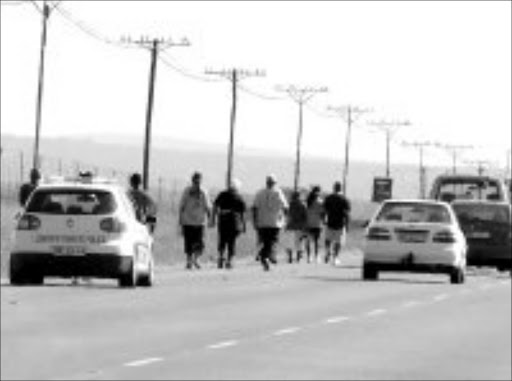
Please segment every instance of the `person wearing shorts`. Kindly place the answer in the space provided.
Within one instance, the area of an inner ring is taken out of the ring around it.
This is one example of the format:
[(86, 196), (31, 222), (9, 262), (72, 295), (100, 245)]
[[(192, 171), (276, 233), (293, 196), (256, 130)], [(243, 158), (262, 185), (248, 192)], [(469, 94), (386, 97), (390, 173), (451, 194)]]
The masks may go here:
[(332, 263), (336, 265), (341, 249), (346, 245), (346, 233), (350, 215), (351, 206), (349, 201), (341, 192), (341, 182), (335, 182), (333, 188), (333, 192), (327, 196), (324, 202), (324, 207), (326, 215), (325, 246), (326, 253), (325, 258), (325, 263), (329, 263), (332, 257)]
[(187, 256), (186, 269), (201, 268), (198, 259), (203, 254), (204, 247), (204, 241), (205, 227), (211, 215), (211, 202), (207, 192), (201, 187), (202, 177), (201, 173), (197, 172), (192, 175), (192, 184), (184, 190), (180, 201), (179, 212), (179, 223), (181, 227), (184, 240), (184, 250)]

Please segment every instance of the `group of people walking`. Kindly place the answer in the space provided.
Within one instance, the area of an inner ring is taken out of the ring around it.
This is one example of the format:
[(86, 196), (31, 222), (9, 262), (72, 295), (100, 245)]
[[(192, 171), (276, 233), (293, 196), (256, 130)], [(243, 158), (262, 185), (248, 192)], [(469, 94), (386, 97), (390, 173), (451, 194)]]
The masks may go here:
[[(289, 262), (298, 261), (305, 255), (308, 262), (319, 261), (319, 243), (323, 229), (325, 244), (325, 263), (337, 259), (345, 242), (350, 213), (350, 203), (341, 191), (340, 182), (334, 182), (333, 191), (323, 201), (320, 186), (313, 187), (304, 201), (299, 191), (294, 191), (289, 202), (280, 188), (274, 175), (267, 175), (265, 187), (256, 193), (251, 209), (252, 222), (257, 234), (257, 257), (266, 272), (270, 269), (270, 265), (277, 263), (276, 254), (281, 232), (285, 229), (293, 234), (293, 244), (287, 249)], [(202, 174), (196, 171), (191, 178), (191, 184), (184, 189), (180, 199), (178, 222), (184, 242), (184, 249), (186, 256), (186, 269), (197, 269), (201, 268), (199, 259), (203, 253), (206, 227), (218, 227), (218, 268), (232, 269), (236, 250), (238, 236), (246, 232), (249, 210), (240, 192), (241, 182), (233, 178), (228, 187), (219, 193), (212, 203), (202, 183)], [(138, 220), (146, 224), (151, 232), (155, 230), (157, 209), (156, 204), (147, 193), (140, 189), (142, 180), (140, 174), (134, 172), (129, 179), (129, 194)], [(20, 188), (19, 200), (22, 207), (30, 194), (37, 186), (41, 175), (34, 169), (31, 173), (31, 181)]]
[[(334, 261), (338, 258), (342, 247), (345, 243), (351, 208), (349, 200), (342, 194), (340, 182), (334, 182), (333, 191), (323, 201), (320, 186), (313, 187), (306, 200), (302, 199), (300, 192), (293, 192), (289, 203), (278, 183), (275, 175), (267, 175), (265, 187), (256, 193), (251, 209), (252, 222), (257, 234), (258, 249), (256, 258), (260, 261), (265, 271), (270, 270), (270, 264), (277, 264), (276, 253), (282, 230), (290, 231), (293, 235), (293, 245), (288, 250), (288, 262), (299, 261), (305, 253), (308, 262), (319, 260), (319, 243), (322, 232), (325, 227), (325, 262)], [(198, 259), (204, 251), (204, 243), (205, 227), (218, 227), (218, 268), (233, 268), (233, 259), (236, 254), (236, 243), (239, 235), (246, 232), (246, 226), (248, 207), (240, 193), (240, 180), (233, 179), (227, 189), (219, 193), (212, 204), (207, 191), (202, 187), (202, 175), (197, 172), (192, 175), (192, 184), (183, 191), (179, 206), (179, 223), (183, 235), (187, 269), (200, 268)]]

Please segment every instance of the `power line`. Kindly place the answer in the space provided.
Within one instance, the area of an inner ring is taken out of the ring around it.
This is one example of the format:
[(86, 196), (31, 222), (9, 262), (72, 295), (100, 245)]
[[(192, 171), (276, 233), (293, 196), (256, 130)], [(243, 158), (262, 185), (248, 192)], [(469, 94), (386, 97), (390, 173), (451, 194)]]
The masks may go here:
[(121, 48), (133, 48), (133, 46), (128, 44), (123, 43), (123, 41), (117, 41), (107, 37), (100, 33), (90, 26), (83, 21), (77, 19), (72, 15), (73, 14), (61, 6), (56, 9), (61, 16), (70, 23), (76, 27), (84, 33), (90, 37), (105, 44), (115, 46)]
[(172, 63), (167, 59), (162, 56), (166, 56), (168, 58), (172, 58), (166, 52), (162, 52), (162, 53), (159, 57), (163, 64), (176, 72), (180, 73), (181, 74), (186, 77), (199, 81), (212, 83), (213, 82), (223, 82), (224, 80), (223, 79), (206, 77), (191, 73), (182, 68), (177, 65)]

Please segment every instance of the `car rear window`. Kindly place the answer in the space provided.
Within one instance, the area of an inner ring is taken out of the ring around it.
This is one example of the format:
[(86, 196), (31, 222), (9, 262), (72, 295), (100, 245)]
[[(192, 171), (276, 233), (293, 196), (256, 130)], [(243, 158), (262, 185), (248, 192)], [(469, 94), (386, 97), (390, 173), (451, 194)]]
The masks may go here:
[(453, 209), (456, 214), (458, 219), (461, 224), (466, 224), (478, 221), (479, 222), (489, 222), (509, 224), (510, 222), (510, 210), (507, 205), (479, 204), (453, 204)]
[(413, 222), (418, 223), (451, 223), (451, 217), (446, 207), (442, 205), (405, 203), (389, 203), (384, 204), (377, 217), (377, 221), (386, 222), (404, 222), (409, 223)]
[(110, 192), (101, 190), (54, 189), (47, 189), (43, 190), (36, 190), (27, 207), (28, 212), (52, 214), (87, 215), (96, 215), (109, 214), (115, 211), (117, 206), (114, 197)]
[(494, 180), (468, 179), (448, 179), (450, 180), (445, 180), (440, 184), (438, 192), (439, 197), (438, 198), (444, 201), (450, 202), (456, 199), (463, 200), (491, 200), (493, 201), (502, 200), (503, 197), (500, 192), (500, 188), (498, 182)]

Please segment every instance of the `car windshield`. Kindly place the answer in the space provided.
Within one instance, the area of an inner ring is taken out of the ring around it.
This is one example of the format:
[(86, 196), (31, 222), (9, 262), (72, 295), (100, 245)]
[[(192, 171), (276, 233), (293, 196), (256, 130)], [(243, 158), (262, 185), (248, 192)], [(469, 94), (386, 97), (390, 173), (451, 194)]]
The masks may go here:
[(377, 217), (377, 221), (388, 222), (423, 223), (451, 223), (451, 217), (445, 206), (433, 204), (417, 203), (386, 203), (382, 208)]
[(456, 199), (469, 200), (501, 200), (502, 196), (500, 190), (498, 182), (494, 180), (470, 179), (450, 179), (442, 182), (439, 188), (439, 199), (450, 202)]
[(502, 224), (510, 224), (510, 214), (508, 206), (487, 204), (454, 204), (453, 208), (460, 223), (463, 225), (475, 222), (490, 222)]
[(80, 189), (47, 189), (36, 191), (27, 206), (27, 212), (54, 214), (85, 215), (96, 215), (109, 214), (115, 211), (116, 205), (113, 195), (109, 191)]

